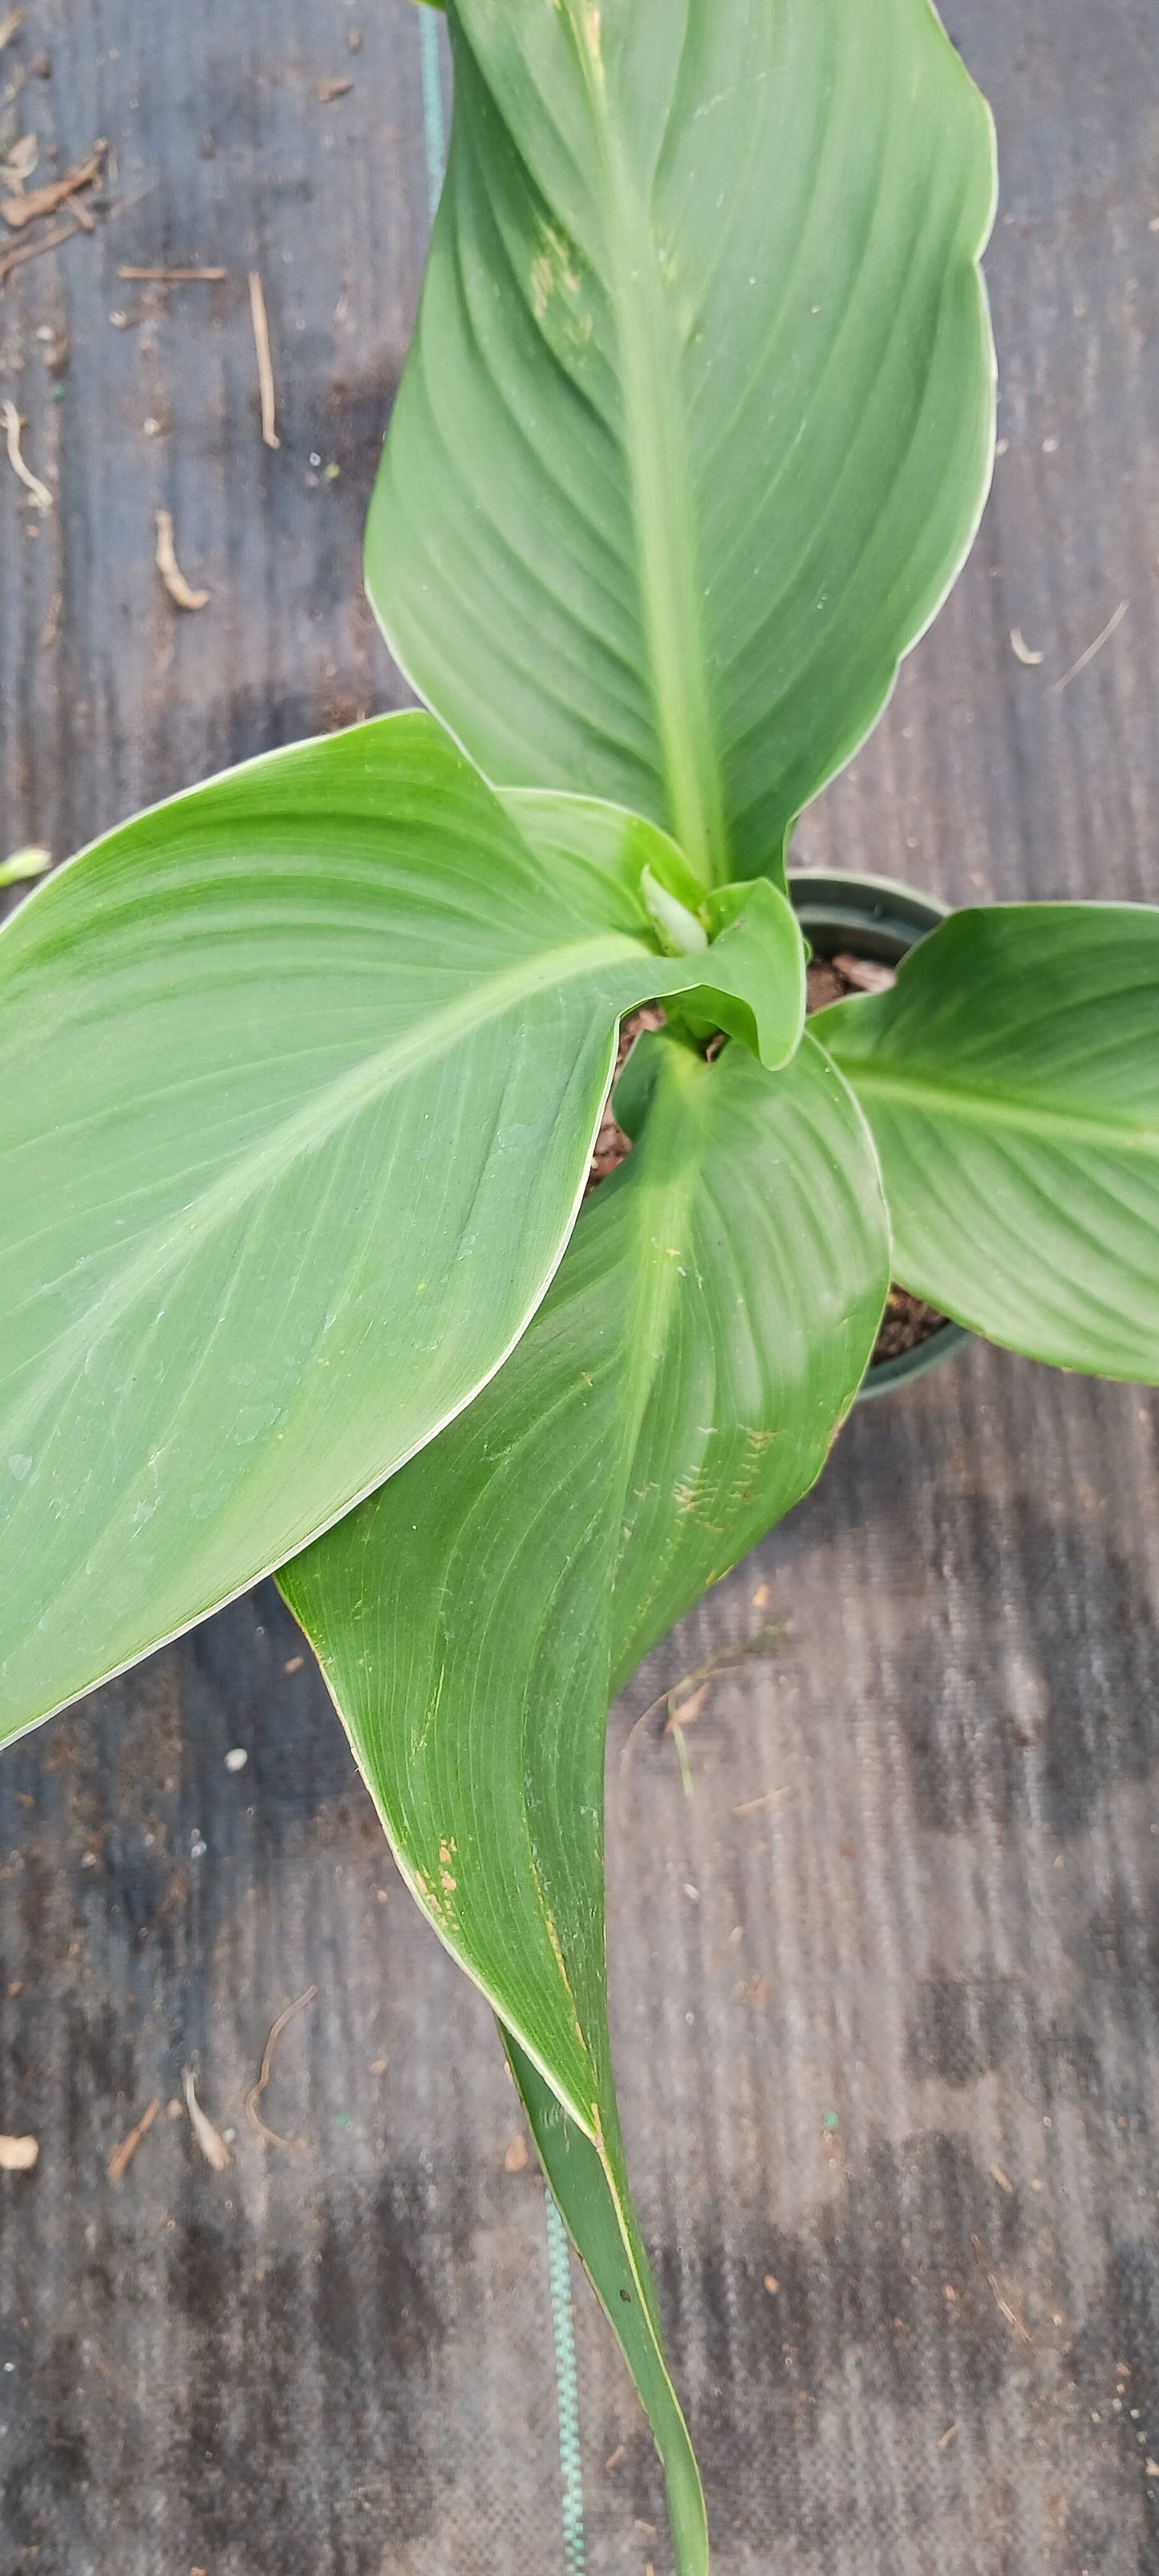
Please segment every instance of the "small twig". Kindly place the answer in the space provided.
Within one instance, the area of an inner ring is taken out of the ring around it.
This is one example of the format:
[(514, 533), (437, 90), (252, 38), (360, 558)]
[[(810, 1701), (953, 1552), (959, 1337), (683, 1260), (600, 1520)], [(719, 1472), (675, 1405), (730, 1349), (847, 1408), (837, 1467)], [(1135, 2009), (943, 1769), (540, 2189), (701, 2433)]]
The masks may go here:
[(1054, 694), (1061, 694), (1080, 673), (1085, 670), (1118, 629), (1130, 607), (1130, 599), (1121, 601), (1104, 628), (1066, 674), (1054, 686)]
[(1044, 653), (1032, 649), (1027, 645), (1020, 628), (1016, 627), (1010, 631), (1011, 646), (1018, 660), (1026, 667), (1039, 667), (1044, 659)]
[(229, 2147), (198, 2103), (192, 2073), (187, 2067), (183, 2074), (183, 2085), (186, 2104), (195, 2136), (207, 2163), (216, 2171), (227, 2170), (232, 2163)]
[(706, 1681), (686, 1699), (677, 1704), (678, 1692), (671, 1693), (669, 1700), (669, 1714), (663, 1730), (664, 1736), (670, 1736), (693, 1725), (701, 1715), (708, 1695), (708, 1682)]
[(35, 506), (44, 513), (53, 508), (53, 496), (46, 485), (30, 470), (22, 456), (20, 443), (22, 422), (14, 404), (9, 398), (0, 405), (0, 424), (5, 432), (8, 459), (21, 482), (28, 491)]
[(764, 1811), (768, 1806), (781, 1802), (791, 1794), (788, 1787), (782, 1787), (771, 1789), (752, 1799), (732, 1806), (730, 1811), (734, 1817), (742, 1817)]
[(80, 190), (93, 184), (99, 175), (108, 146), (102, 137), (94, 145), (87, 159), (63, 177), (26, 194), (0, 201), (0, 215), (11, 229), (18, 230), (42, 216), (53, 213)]
[(684, 1794), (687, 1800), (691, 1802), (694, 1797), (694, 1789), (686, 1744), (682, 1728), (678, 1722), (670, 1722), (664, 1733), (671, 1733), (677, 1754)]
[(786, 1622), (778, 1621), (764, 1625), (740, 1647), (719, 1650), (693, 1671), (683, 1676), (670, 1689), (659, 1694), (632, 1727), (620, 1757), (618, 1774), (621, 1779), (639, 1734), (660, 1708), (667, 1707), (669, 1721), (680, 1721), (685, 1713), (679, 1704), (682, 1694), (692, 1692), (698, 1684), (744, 1670), (747, 1661), (766, 1655), (785, 1635)]
[(266, 445), (274, 450), (281, 446), (275, 428), (275, 393), (265, 301), (260, 274), (255, 271), (249, 273), (249, 294), (258, 373), (261, 409), (262, 436)]
[(138, 2147), (150, 2129), (160, 2110), (160, 2097), (154, 2097), (140, 2120), (114, 2151), (107, 2164), (107, 2178), (113, 2184), (120, 2182)]
[(262, 2141), (296, 2152), (304, 2151), (305, 2141), (300, 2138), (285, 2138), (267, 2127), (257, 2109), (257, 2104), (269, 2081), (274, 2048), (281, 2034), (293, 2016), (316, 1997), (318, 1989), (312, 1986), (284, 2008), (271, 2027), (266, 2042), (257, 2083), (247, 2092), (245, 2099), (245, 2113)]
[(170, 283), (185, 282), (220, 282), (226, 279), (228, 272), (222, 267), (173, 267), (120, 265), (117, 273), (120, 280), (150, 281)]
[(4, 283), (11, 272), (26, 262), (54, 249), (77, 236), (77, 226), (71, 221), (39, 239), (12, 249), (0, 257), (0, 286)]
[(26, 13), (22, 6), (17, 6), (10, 9), (0, 22), (0, 51), (4, 48), (24, 23)]
[(155, 561), (168, 595), (183, 610), (196, 611), (208, 604), (211, 595), (208, 590), (192, 588), (181, 572), (175, 554), (173, 519), (171, 513), (159, 508), (156, 514), (157, 537)]
[(1005, 2297), (995, 2276), (988, 2267), (981, 2241), (977, 2234), (972, 2234), (970, 2240), (973, 2251), (999, 2311), (1023, 2344), (1030, 2349), (1035, 2349), (1033, 2339), (1023, 2321)]

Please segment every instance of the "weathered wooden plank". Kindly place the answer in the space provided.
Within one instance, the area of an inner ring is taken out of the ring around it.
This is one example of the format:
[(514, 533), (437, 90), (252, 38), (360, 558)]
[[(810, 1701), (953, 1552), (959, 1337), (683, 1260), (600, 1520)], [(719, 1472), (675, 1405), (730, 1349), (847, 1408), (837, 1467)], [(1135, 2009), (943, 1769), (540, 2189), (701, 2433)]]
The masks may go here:
[[(703, 2448), (721, 2573), (1142, 2575), (1159, 2510), (1158, 2225), (1159, 1479), (1155, 1401), (978, 1353), (856, 1418), (819, 1493), (648, 1663), (615, 1715), (611, 1780), (612, 1950), (627, 2119), (681, 2372)], [(39, 2135), (36, 2173), (0, 2176), (4, 2569), (226, 2576), (473, 2576), (561, 2563), (546, 2266), (535, 2174), (504, 2170), (516, 2115), (486, 2017), (410, 1910), (287, 1616), (265, 1591), (0, 1763), (0, 2128)], [(429, 215), (418, 22), (405, 0), (211, 0), (197, 12), (36, 0), (0, 71), (51, 54), (16, 106), (66, 168), (102, 133), (117, 155), (99, 230), (16, 272), (0, 295), (0, 375), (59, 503), (37, 535), (8, 472), (0, 473), (0, 838), (66, 850), (132, 807), (236, 757), (393, 700), (396, 687), (357, 586), (362, 510), (413, 310)], [(909, 665), (880, 735), (801, 829), (801, 856), (906, 873), (947, 893), (1159, 895), (1156, 855), (1159, 429), (1155, 135), (1159, 25), (1146, 0), (959, 0), (952, 30), (998, 107), (1005, 194), (990, 267), (1003, 369), (1003, 454), (980, 548), (946, 616)], [(669, 2563), (649, 2443), (594, 2317), (578, 2311), (590, 2565), (600, 2576)], [(688, 1742), (695, 1796), (684, 1799), (671, 1744), (629, 1730), (656, 1690), (776, 1616), (790, 1625), (775, 1654), (717, 1682)], [(115, 2188), (105, 2162), (154, 2096), (177, 2100), (187, 2064), (236, 2158), (219, 2176), (164, 2111)], [(242, 2109), (274, 2014), (313, 1982), (320, 1991), (280, 2040), (263, 2112), (301, 2151), (262, 2146)], [(264, 278), (282, 447), (262, 446), (246, 280)], [(172, 608), (152, 563), (156, 508), (173, 511), (180, 563), (213, 597), (196, 616)], [(122, 282), (119, 265), (224, 265), (222, 286)], [(1131, 607), (1097, 660), (1060, 695), (1055, 686), (1125, 597)], [(315, 84), (350, 73), (354, 89), (324, 106)]]

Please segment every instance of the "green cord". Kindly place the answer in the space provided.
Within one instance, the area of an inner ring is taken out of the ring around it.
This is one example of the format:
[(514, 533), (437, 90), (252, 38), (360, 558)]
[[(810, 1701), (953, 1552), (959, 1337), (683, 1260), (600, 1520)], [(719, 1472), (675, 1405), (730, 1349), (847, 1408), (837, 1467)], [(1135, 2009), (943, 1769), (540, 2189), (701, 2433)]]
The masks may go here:
[(424, 114), (431, 217), (437, 209), (445, 170), (446, 148), (439, 41), (439, 21), (434, 9), (421, 5), (419, 11)]
[(548, 2189), (545, 2193), (548, 2263), (555, 2349), (562, 2490), (564, 2553), (567, 2576), (583, 2576), (586, 2564), (579, 2419), (578, 2384), (572, 2308), (569, 2238), (554, 2199)]

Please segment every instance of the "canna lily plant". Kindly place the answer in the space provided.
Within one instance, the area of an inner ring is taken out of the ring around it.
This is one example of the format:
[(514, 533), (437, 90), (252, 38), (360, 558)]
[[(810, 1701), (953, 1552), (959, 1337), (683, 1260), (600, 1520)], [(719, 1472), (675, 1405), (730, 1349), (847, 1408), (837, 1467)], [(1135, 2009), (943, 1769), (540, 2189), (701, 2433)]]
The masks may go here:
[[(971, 545), (991, 469), (995, 369), (979, 264), (995, 202), (991, 120), (927, 0), (452, 0), (455, 130), (420, 317), (370, 513), (366, 581), (392, 650), (426, 706), (256, 760), (132, 819), (40, 884), (0, 934), (2, 1733), (15, 1737), (273, 1571), (315, 1649), (403, 1875), (438, 1934), (491, 2001), (552, 2190), (627, 2358), (662, 2452), (679, 2576), (703, 2576), (709, 2555), (699, 2475), (670, 2378), (620, 2143), (606, 2012), (602, 1831), (605, 1712), (640, 1657), (813, 1483), (864, 1376), (891, 1278), (981, 1335), (1064, 1368), (1159, 1382), (1159, 910), (1097, 903), (964, 910), (920, 942), (890, 990), (804, 1016), (806, 952), (784, 876), (793, 821), (863, 739)], [(631, 1154), (583, 1200), (623, 1016), (649, 1001), (665, 1018), (631, 1053), (614, 1095)]]

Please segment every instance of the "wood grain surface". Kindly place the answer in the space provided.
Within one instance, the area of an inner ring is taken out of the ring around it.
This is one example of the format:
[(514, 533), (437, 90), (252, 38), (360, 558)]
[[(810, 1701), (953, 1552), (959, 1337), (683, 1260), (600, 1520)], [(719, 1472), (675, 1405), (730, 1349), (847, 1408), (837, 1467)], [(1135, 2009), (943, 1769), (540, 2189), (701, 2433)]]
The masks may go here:
[[(677, 2365), (703, 2455), (721, 2576), (1149, 2576), (1159, 2563), (1159, 1473), (1154, 1396), (1069, 1380), (978, 1349), (856, 1416), (815, 1496), (651, 1658), (614, 1713), (609, 1777), (612, 1980), (627, 2124)], [(0, 1767), (0, 2130), (40, 2140), (35, 2170), (0, 2174), (0, 2576), (541, 2576), (564, 2560), (543, 2201), (487, 2014), (425, 1931), (394, 1874), (318, 1678), (268, 1588), (7, 1755)], [(414, 311), (430, 216), (418, 13), (403, 0), (28, 1), (26, 24), (0, 56), (0, 94), (39, 57), (0, 134), (39, 136), (38, 185), (110, 142), (94, 224), (0, 285), (0, 385), (56, 506), (38, 514), (0, 456), (0, 854), (33, 839), (60, 856), (132, 809), (244, 755), (402, 699), (359, 587), (362, 515)], [(995, 493), (973, 562), (872, 743), (800, 828), (797, 857), (902, 874), (945, 895), (1159, 897), (1159, 17), (1149, 0), (955, 0), (950, 29), (997, 108), (1004, 196), (989, 266), (1004, 387)], [(667, 2576), (662, 2494), (641, 2417), (586, 2296), (576, 2294), (589, 2576)], [(636, 1723), (658, 1690), (779, 1620), (771, 1649), (716, 1678), (688, 1738), (690, 1801), (669, 1739)], [(248, 277), (262, 277), (281, 446), (262, 443)], [(311, 1984), (319, 1990), (280, 2036), (260, 2112), (289, 2147), (262, 2142), (244, 2111), (274, 2017)], [(153, 564), (159, 508), (204, 610), (176, 608)], [(213, 2171), (181, 2106), (186, 2068), (233, 2161)], [(121, 266), (222, 266), (220, 283), (122, 280)], [(162, 2106), (116, 2184), (106, 2165), (156, 2096)], [(1118, 630), (1065, 689), (1061, 682), (1126, 599)]]

